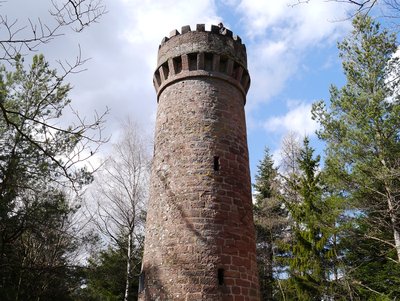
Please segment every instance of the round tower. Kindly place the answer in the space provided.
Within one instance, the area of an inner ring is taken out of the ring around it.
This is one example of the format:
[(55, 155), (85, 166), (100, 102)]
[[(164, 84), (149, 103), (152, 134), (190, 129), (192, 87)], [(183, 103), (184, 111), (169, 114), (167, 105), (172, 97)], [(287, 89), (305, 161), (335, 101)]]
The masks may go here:
[(255, 233), (253, 223), (251, 188), (244, 107), (250, 82), (247, 66), (246, 48), (239, 38), (220, 25), (211, 27), (211, 31), (206, 31), (204, 24), (199, 24), (194, 32), (187, 26), (182, 27), (181, 34), (176, 30), (162, 40), (158, 54), (158, 66), (154, 75), (154, 85), (157, 93), (158, 105), (155, 134), (155, 146), (151, 177), (150, 199), (148, 206), (144, 255), (140, 280), (140, 301), (169, 300), (207, 300), (260, 301), (255, 248)]

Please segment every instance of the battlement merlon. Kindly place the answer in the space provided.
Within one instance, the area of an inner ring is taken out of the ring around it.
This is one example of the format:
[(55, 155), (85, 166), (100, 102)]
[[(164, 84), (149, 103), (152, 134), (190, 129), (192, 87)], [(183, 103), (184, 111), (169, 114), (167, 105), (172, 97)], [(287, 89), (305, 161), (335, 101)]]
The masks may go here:
[(210, 31), (205, 31), (205, 24), (197, 24), (195, 31), (192, 31), (189, 25), (183, 26), (181, 29), (181, 33), (176, 29), (170, 32), (169, 37), (165, 37), (163, 38), (159, 47), (157, 67), (159, 67), (171, 58), (187, 54), (198, 52), (210, 52), (229, 57), (240, 64), (247, 70), (247, 59), (246, 48), (239, 36), (234, 35), (230, 30), (213, 24)]

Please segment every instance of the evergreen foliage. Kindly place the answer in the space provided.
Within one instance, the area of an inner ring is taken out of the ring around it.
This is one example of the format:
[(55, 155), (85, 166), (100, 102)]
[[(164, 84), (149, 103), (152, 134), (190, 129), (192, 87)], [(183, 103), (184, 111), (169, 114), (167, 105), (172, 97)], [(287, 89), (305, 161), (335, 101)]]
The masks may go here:
[[(126, 281), (125, 277), (126, 273), (126, 251), (118, 247), (110, 247), (109, 248), (100, 252), (89, 259), (89, 264), (85, 273), (86, 283), (86, 287), (80, 291), (80, 300), (113, 301), (123, 300), (125, 291)], [(137, 300), (138, 294), (138, 278), (141, 266), (142, 248), (134, 248), (133, 253), (132, 268), (131, 277), (128, 300)], [(121, 242), (121, 245), (125, 244)]]
[(329, 186), (345, 199), (348, 207), (347, 218), (351, 225), (343, 234), (341, 243), (343, 248), (346, 271), (345, 276), (354, 291), (354, 297), (363, 300), (379, 300), (399, 298), (397, 277), (400, 267), (400, 159), (400, 135), (399, 60), (395, 54), (397, 50), (396, 36), (381, 29), (380, 25), (369, 17), (357, 16), (353, 21), (353, 33), (339, 45), (340, 55), (343, 61), (343, 67), (347, 82), (343, 88), (332, 86), (330, 92), (331, 96), (329, 108), (322, 101), (313, 105), (313, 117), (322, 125), (318, 136), (327, 143), (326, 173)]
[(300, 300), (321, 300), (330, 294), (329, 289), (329, 279), (332, 272), (330, 267), (330, 263), (335, 254), (332, 250), (331, 244), (335, 228), (335, 221), (336, 217), (335, 212), (331, 210), (329, 202), (325, 199), (319, 166), (320, 156), (314, 157), (314, 151), (309, 144), (309, 140), (305, 137), (303, 147), (300, 152), (298, 160), (299, 166), (299, 174), (286, 178), (286, 185), (290, 186), (293, 191), (297, 191), (299, 197), (298, 200), (288, 199), (283, 198), (288, 209), (291, 221), (290, 227), (291, 237), (290, 242), (285, 244), (285, 248), (288, 253), (287, 263), (288, 265), (289, 279), (288, 283), (294, 285), (296, 298)]
[(283, 240), (287, 223), (287, 213), (281, 201), (278, 197), (279, 191), (278, 171), (274, 166), (272, 156), (266, 148), (264, 156), (258, 167), (258, 172), (254, 186), (256, 203), (254, 207), (254, 216), (257, 239), (257, 256), (259, 269), (259, 273), (261, 293), (263, 300), (274, 300), (274, 295), (279, 293), (279, 279), (278, 275), (281, 269), (278, 258), (280, 253), (278, 247), (279, 241)]
[(79, 247), (84, 245), (83, 241), (90, 241), (90, 236), (81, 236), (73, 220), (74, 214), (79, 207), (79, 198), (69, 196), (66, 186), (72, 187), (77, 191), (92, 180), (91, 173), (84, 168), (75, 168), (77, 149), (88, 140), (85, 135), (88, 128), (79, 126), (79, 133), (72, 127), (63, 130), (55, 126), (65, 107), (69, 104), (68, 93), (71, 89), (69, 85), (63, 83), (64, 78), (57, 75), (56, 71), (51, 69), (41, 54), (33, 57), (32, 65), (26, 70), (21, 58), (16, 59), (14, 71), (7, 71), (4, 66), (0, 68), (0, 98), (2, 113), (0, 121), (0, 295), (2, 300), (69, 300), (71, 292), (80, 285), (80, 268), (75, 265), (74, 256)]

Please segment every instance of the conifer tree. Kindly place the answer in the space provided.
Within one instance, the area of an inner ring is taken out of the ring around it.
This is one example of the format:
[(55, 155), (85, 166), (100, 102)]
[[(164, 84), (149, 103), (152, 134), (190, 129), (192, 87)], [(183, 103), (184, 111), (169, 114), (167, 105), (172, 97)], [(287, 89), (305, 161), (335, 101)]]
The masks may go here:
[(298, 201), (283, 197), (291, 219), (291, 241), (285, 245), (288, 253), (288, 266), (289, 278), (288, 282), (293, 284), (295, 290), (291, 292), (292, 297), (301, 300), (321, 300), (331, 294), (328, 281), (331, 274), (330, 264), (334, 255), (330, 246), (334, 230), (334, 222), (336, 218), (336, 213), (330, 209), (331, 203), (325, 199), (319, 166), (320, 156), (314, 157), (314, 149), (310, 147), (308, 138), (305, 137), (303, 147), (300, 152), (298, 161), (299, 167), (299, 174), (286, 178), (286, 185), (290, 186), (291, 190), (297, 192), (298, 196)]
[(125, 298), (126, 286), (126, 277), (124, 277), (126, 270), (126, 250), (119, 247), (125, 244), (126, 246), (126, 242), (122, 242), (118, 245), (114, 246), (110, 246), (106, 249), (99, 252), (90, 257), (88, 266), (85, 270), (86, 286), (81, 288), (77, 297), (76, 300), (93, 301), (99, 300), (116, 301), (127, 299), (128, 300), (137, 300), (138, 294), (139, 277), (137, 276), (140, 272), (140, 266), (142, 254), (142, 247), (135, 247), (132, 251), (132, 257), (133, 269), (131, 278), (129, 284), (129, 295)]
[(343, 68), (347, 83), (341, 88), (332, 86), (330, 90), (330, 104), (328, 108), (322, 101), (313, 105), (313, 117), (322, 125), (318, 136), (327, 142), (326, 170), (330, 186), (348, 200), (348, 218), (351, 222), (352, 226), (342, 238), (342, 243), (345, 248), (347, 270), (346, 277), (353, 277), (351, 282), (357, 289), (357, 294), (364, 300), (375, 297), (381, 299), (399, 297), (400, 253), (400, 102), (399, 94), (400, 82), (399, 73), (400, 69), (399, 59), (395, 54), (398, 49), (395, 35), (389, 33), (369, 17), (357, 16), (353, 21), (353, 30), (350, 36), (338, 45), (343, 63)]
[(92, 181), (92, 173), (85, 168), (83, 160), (91, 155), (84, 156), (92, 141), (95, 145), (92, 130), (100, 130), (102, 119), (98, 120), (99, 124), (71, 126), (64, 129), (56, 126), (65, 107), (69, 105), (68, 93), (72, 87), (64, 83), (64, 77), (59, 77), (56, 71), (51, 69), (42, 55), (34, 56), (30, 67), (26, 69), (21, 58), (17, 59), (14, 70), (7, 72), (4, 66), (0, 67), (0, 109), (5, 113), (0, 118), (0, 295), (1, 300), (70, 300), (73, 286), (80, 286), (79, 277), (73, 276), (78, 268), (73, 256), (82, 242), (79, 236), (79, 225), (74, 224), (73, 217), (79, 207), (79, 198), (74, 192), (74, 203), (69, 196), (67, 187), (74, 188), (75, 192)]
[(262, 300), (274, 300), (273, 295), (278, 289), (277, 281), (279, 281), (277, 274), (279, 274), (279, 262), (276, 258), (280, 252), (277, 249), (279, 240), (281, 240), (287, 223), (287, 214), (284, 208), (281, 200), (278, 196), (279, 190), (279, 185), (277, 168), (273, 167), (274, 163), (271, 155), (266, 148), (264, 156), (258, 167), (258, 172), (254, 186), (256, 194), (255, 195), (256, 203), (254, 207), (254, 214), (257, 237), (257, 252)]

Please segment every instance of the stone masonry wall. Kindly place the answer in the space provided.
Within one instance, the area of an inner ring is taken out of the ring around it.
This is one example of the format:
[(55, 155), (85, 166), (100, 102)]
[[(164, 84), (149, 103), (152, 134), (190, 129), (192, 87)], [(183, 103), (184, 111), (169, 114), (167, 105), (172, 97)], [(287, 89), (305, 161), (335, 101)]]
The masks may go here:
[[(242, 68), (241, 75), (235, 74), (232, 68), (220, 68), (219, 60), (207, 70), (201, 61), (202, 53), (191, 52), (196, 64), (190, 67), (190, 59), (184, 59), (180, 68), (170, 71), (175, 68), (172, 61), (167, 70), (161, 66), (172, 59), (161, 60), (155, 76), (155, 87), (158, 92), (158, 108), (155, 135), (155, 150), (152, 169), (149, 208), (147, 218), (145, 249), (142, 270), (143, 289), (138, 300), (149, 301), (162, 300), (259, 301), (259, 292), (255, 251), (255, 234), (253, 224), (251, 193), (244, 109), (245, 97), (250, 79), (242, 80), (242, 74), (248, 74), (243, 64), (234, 55), (224, 58), (232, 67), (236, 64)], [(162, 48), (167, 47), (172, 38), (159, 48), (162, 56), (169, 51)], [(196, 43), (205, 40), (196, 36), (191, 51), (196, 50)], [(213, 33), (215, 40), (230, 38)], [(207, 56), (211, 60), (220, 54), (205, 49), (213, 54)], [(173, 58), (188, 55), (174, 52)], [(187, 45), (192, 37), (187, 36), (187, 40), (179, 42)]]

